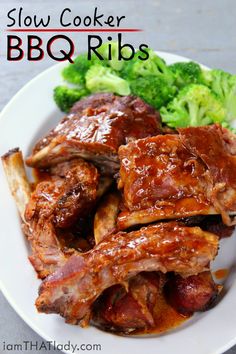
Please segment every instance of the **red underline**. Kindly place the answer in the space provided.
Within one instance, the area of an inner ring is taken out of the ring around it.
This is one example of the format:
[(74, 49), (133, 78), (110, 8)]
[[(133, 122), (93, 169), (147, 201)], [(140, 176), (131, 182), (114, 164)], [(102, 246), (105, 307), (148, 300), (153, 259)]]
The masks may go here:
[(143, 29), (131, 28), (102, 28), (98, 29), (94, 28), (90, 29), (91, 28), (76, 28), (68, 29), (70, 28), (65, 29), (57, 28), (17, 28), (13, 29), (8, 29), (5, 31), (10, 32), (141, 32), (142, 30)]

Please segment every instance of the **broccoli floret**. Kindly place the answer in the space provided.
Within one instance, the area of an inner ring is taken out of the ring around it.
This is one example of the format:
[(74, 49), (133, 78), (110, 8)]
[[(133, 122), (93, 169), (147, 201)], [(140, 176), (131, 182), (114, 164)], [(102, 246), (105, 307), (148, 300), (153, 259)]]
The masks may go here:
[(139, 77), (151, 76), (163, 76), (172, 84), (174, 81), (174, 76), (173, 74), (162, 58), (158, 57), (155, 52), (149, 49), (148, 51), (149, 55), (149, 58), (145, 60), (141, 60), (137, 57), (140, 55), (141, 57), (143, 53), (137, 51), (133, 59), (128, 62), (124, 65), (124, 68), (121, 73), (123, 77), (127, 78), (127, 80), (131, 80), (135, 79)]
[(85, 76), (80, 73), (75, 67), (74, 64), (70, 64), (70, 65), (64, 68), (62, 72), (62, 75), (63, 79), (69, 83), (70, 83), (83, 86), (85, 81)]
[(79, 101), (81, 98), (89, 94), (89, 92), (85, 89), (84, 88), (80, 89), (70, 88), (66, 86), (57, 86), (54, 90), (54, 99), (58, 107), (64, 112), (68, 112), (75, 102)]
[(166, 107), (162, 107), (160, 111), (162, 119), (167, 125), (174, 128), (178, 127), (197, 126), (201, 126), (211, 124), (215, 122), (221, 123), (224, 122), (226, 112), (222, 104), (220, 99), (215, 95), (211, 91), (208, 87), (198, 84), (191, 84), (182, 89), (174, 99)]
[(174, 75), (175, 79), (175, 84), (178, 88), (182, 88), (188, 84), (192, 84), (201, 83), (202, 77), (202, 71), (200, 65), (194, 62), (178, 62), (169, 66), (170, 69)]
[(234, 119), (236, 118), (236, 75), (232, 75), (228, 73), (218, 69), (208, 71), (208, 76), (206, 80), (206, 83), (209, 88), (220, 97), (226, 110), (226, 121), (230, 122)]
[(201, 75), (200, 80), (199, 84), (200, 83), (209, 87), (211, 83), (212, 79), (211, 70), (201, 69)]
[(95, 58), (95, 56), (91, 56), (93, 57), (89, 61), (86, 54), (82, 54), (80, 55), (74, 59), (74, 63), (69, 65), (63, 69), (62, 74), (63, 79), (69, 83), (70, 83), (82, 86), (85, 84), (85, 77), (86, 73), (89, 69), (98, 59)]
[(124, 95), (128, 95), (130, 94), (130, 90), (129, 83), (125, 80), (116, 75), (116, 74), (111, 68), (102, 66), (102, 65), (97, 64), (92, 66), (91, 67), (86, 74), (86, 88), (92, 92), (109, 92), (116, 93), (123, 96)]
[(143, 99), (146, 102), (152, 106), (157, 109), (166, 104), (173, 98), (176, 92), (176, 87), (169, 84), (168, 80), (163, 76), (147, 76), (145, 77), (141, 77), (131, 81), (130, 86), (132, 94), (136, 95)]
[[(125, 63), (125, 61), (121, 59), (120, 61), (119, 58), (118, 42), (109, 42), (105, 43), (101, 46), (101, 47), (97, 49), (98, 53), (102, 55), (102, 56), (105, 60), (105, 63), (110, 66), (113, 70), (120, 71), (123, 67)], [(130, 48), (126, 47), (125, 47), (121, 49), (122, 56), (129, 59), (131, 52)], [(111, 51), (111, 58), (113, 59), (108, 59), (109, 57), (109, 51)]]

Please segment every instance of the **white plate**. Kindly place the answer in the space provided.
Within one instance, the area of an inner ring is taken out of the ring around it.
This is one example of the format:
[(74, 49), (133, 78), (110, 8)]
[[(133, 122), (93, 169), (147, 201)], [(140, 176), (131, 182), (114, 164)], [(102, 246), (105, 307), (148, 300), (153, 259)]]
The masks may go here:
[[(225, 283), (223, 298), (215, 308), (207, 312), (196, 315), (177, 329), (159, 336), (145, 337), (121, 337), (106, 333), (92, 327), (85, 329), (75, 326), (65, 324), (63, 319), (56, 315), (50, 315), (38, 314), (34, 306), (40, 281), (36, 279), (35, 273), (27, 258), (29, 252), (27, 244), (21, 231), (19, 219), (14, 202), (9, 192), (6, 179), (0, 166), (0, 232), (1, 236), (0, 259), (0, 283), (2, 291), (9, 302), (26, 323), (45, 339), (59, 343), (65, 343), (70, 342), (79, 345), (83, 343), (102, 344), (101, 354), (126, 354), (130, 353), (139, 354), (148, 353), (169, 354), (173, 353), (190, 354), (211, 354), (222, 353), (236, 343), (236, 279), (235, 274), (236, 240), (235, 236), (222, 241), (218, 257), (214, 264), (213, 269), (230, 268), (230, 274)], [(52, 96), (53, 88), (61, 82), (60, 75), (61, 68), (67, 64), (63, 63), (52, 67), (41, 74), (31, 81), (13, 98), (2, 112), (0, 122), (0, 151), (1, 155), (10, 149), (19, 146), (26, 156), (29, 152), (35, 141), (57, 123), (62, 114), (55, 106)], [(179, 56), (161, 52), (160, 55), (169, 63), (189, 60)]]

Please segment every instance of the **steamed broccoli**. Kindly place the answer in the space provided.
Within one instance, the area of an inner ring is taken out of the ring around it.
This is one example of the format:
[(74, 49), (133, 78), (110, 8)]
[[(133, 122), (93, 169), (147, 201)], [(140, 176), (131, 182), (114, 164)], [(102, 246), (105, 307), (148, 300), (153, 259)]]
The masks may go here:
[(200, 65), (194, 62), (178, 62), (176, 63), (169, 66), (169, 67), (175, 78), (175, 84), (178, 88), (182, 88), (188, 84), (201, 83), (202, 79), (202, 71)]
[(137, 56), (141, 55), (139, 50), (136, 52), (134, 58), (125, 64), (121, 74), (125, 78), (128, 80), (132, 80), (139, 77), (152, 76), (150, 75), (157, 76), (165, 76), (171, 85), (174, 81), (174, 75), (168, 67), (163, 59), (157, 56), (155, 52), (149, 49), (148, 52), (150, 57), (146, 60), (140, 60)]
[(86, 54), (80, 54), (79, 56), (74, 59), (74, 63), (67, 66), (63, 69), (62, 74), (63, 79), (68, 82), (74, 84), (82, 86), (85, 84), (85, 77), (86, 73), (93, 64), (98, 60), (94, 57), (92, 57), (89, 61)]
[(70, 88), (66, 86), (57, 86), (54, 90), (54, 99), (58, 107), (64, 112), (69, 112), (70, 108), (72, 107), (74, 103), (81, 99), (83, 97), (89, 94), (87, 90), (83, 88), (81, 89)]
[(216, 122), (220, 123), (224, 122), (225, 118), (226, 112), (222, 104), (220, 99), (215, 95), (211, 91), (208, 87), (198, 84), (191, 84), (182, 89), (174, 99), (166, 107), (162, 107), (160, 111), (162, 119), (167, 125), (174, 128), (179, 127), (196, 126), (207, 125)]
[(220, 97), (226, 110), (226, 121), (229, 122), (236, 118), (236, 75), (232, 75), (228, 73), (218, 69), (208, 71), (208, 75), (207, 78), (206, 83), (210, 89)]
[(70, 64), (70, 65), (64, 68), (62, 72), (62, 75), (63, 79), (69, 83), (75, 84), (78, 85), (84, 85), (85, 79), (84, 75), (83, 75), (75, 68), (74, 64)]
[(116, 93), (120, 95), (128, 95), (130, 94), (130, 90), (129, 83), (125, 80), (116, 75), (116, 74), (111, 68), (102, 66), (103, 65), (96, 64), (92, 66), (91, 67), (86, 74), (86, 88), (92, 92), (109, 92)]
[(157, 109), (169, 102), (172, 99), (176, 92), (176, 87), (169, 84), (168, 80), (163, 76), (147, 76), (145, 77), (141, 77), (134, 80), (130, 81), (130, 87), (133, 94), (138, 96), (143, 99), (143, 100)]
[[(119, 71), (123, 68), (125, 61), (121, 59), (120, 61), (119, 58), (118, 42), (109, 42), (105, 43), (97, 50), (99, 54), (101, 54), (104, 59), (105, 59), (105, 63), (109, 65), (113, 70)], [(121, 51), (122, 55), (126, 58), (130, 58), (130, 52), (131, 52), (130, 48), (124, 47)], [(111, 58), (113, 59), (108, 59), (109, 57), (109, 50), (111, 53)]]
[(205, 69), (201, 69), (201, 74), (200, 83), (209, 87), (210, 84), (212, 80), (211, 71), (212, 70)]

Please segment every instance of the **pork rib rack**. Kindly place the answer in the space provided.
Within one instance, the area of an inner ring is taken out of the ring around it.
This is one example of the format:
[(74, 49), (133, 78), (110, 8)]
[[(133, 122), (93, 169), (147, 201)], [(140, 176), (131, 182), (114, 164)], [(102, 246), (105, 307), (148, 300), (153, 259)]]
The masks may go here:
[(68, 160), (74, 157), (81, 157), (92, 161), (100, 167), (105, 174), (112, 174), (119, 169), (119, 163), (117, 153), (119, 146), (133, 140), (150, 136), (156, 135), (161, 132), (160, 125), (160, 117), (158, 112), (138, 98), (133, 96), (120, 97), (107, 93), (102, 94), (96, 94), (82, 100), (75, 104), (70, 113), (45, 137), (38, 142), (35, 147), (32, 154), (27, 160), (27, 164), (32, 167), (46, 168), (59, 162)]
[(89, 252), (80, 255), (72, 256), (66, 264), (43, 282), (39, 291), (39, 296), (36, 302), (37, 309), (41, 312), (50, 313), (58, 313), (64, 317), (67, 322), (83, 326), (89, 323), (93, 303), (104, 290), (112, 285), (122, 283), (142, 271), (160, 271), (164, 273), (173, 271), (184, 276), (196, 274), (208, 269), (210, 261), (216, 256), (218, 248), (218, 236), (203, 231), (197, 227), (190, 228), (179, 225), (175, 222), (154, 224), (129, 233), (121, 232), (109, 235)]
[(230, 215), (235, 213), (236, 207), (236, 137), (227, 130), (217, 125), (203, 127), (179, 129), (179, 135), (161, 135), (138, 140), (120, 147), (119, 154), (121, 165), (118, 187), (122, 190), (124, 207), (118, 218), (118, 229), (125, 229), (133, 225), (152, 222), (157, 220), (182, 218), (197, 215), (221, 214), (225, 224), (230, 225), (236, 222), (231, 220)]

